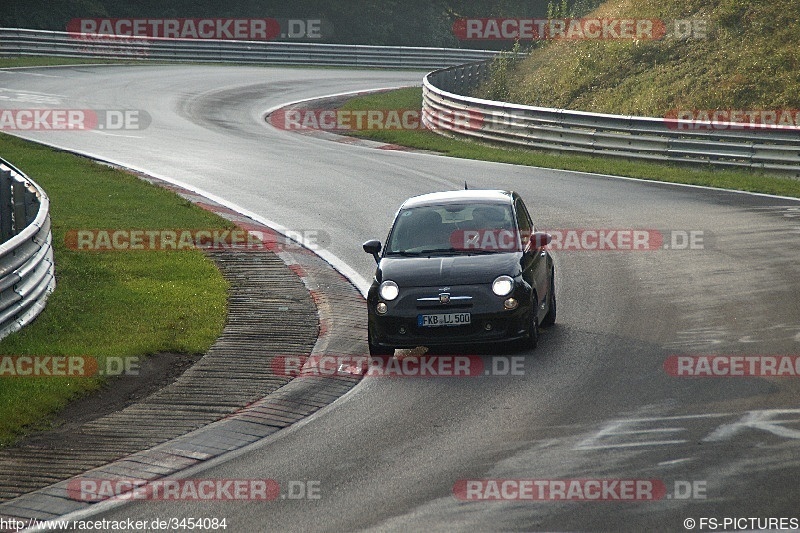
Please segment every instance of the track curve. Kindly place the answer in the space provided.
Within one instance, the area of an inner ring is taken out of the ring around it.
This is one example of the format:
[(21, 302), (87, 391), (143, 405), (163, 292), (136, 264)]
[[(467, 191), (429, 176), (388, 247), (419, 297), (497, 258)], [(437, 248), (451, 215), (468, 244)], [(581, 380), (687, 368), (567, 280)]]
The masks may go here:
[[(683, 530), (683, 518), (707, 516), (794, 516), (800, 470), (800, 389), (795, 378), (685, 379), (667, 375), (662, 367), (669, 354), (797, 355), (800, 342), (800, 252), (800, 201), (420, 154), (369, 149), (276, 130), (263, 123), (263, 110), (292, 100), (348, 91), (420, 83), (422, 73), (403, 72), (188, 66), (103, 66), (0, 71), (7, 107), (26, 107), (25, 92), (47, 95), (53, 108), (144, 108), (153, 118), (151, 126), (138, 132), (38, 132), (23, 136), (92, 154), (202, 189), (287, 228), (324, 230), (330, 237), (329, 250), (366, 280), (375, 265), (359, 244), (371, 237), (383, 238), (397, 206), (410, 195), (459, 187), (517, 189), (526, 200), (536, 222), (546, 228), (645, 228), (666, 231), (704, 231), (704, 249), (625, 252), (555, 252), (560, 321), (543, 335), (538, 349), (525, 360), (525, 376), (425, 379), (365, 379), (351, 393), (303, 423), (281, 432), (227, 462), (210, 465), (199, 477), (264, 478), (320, 481), (321, 499), (258, 504), (171, 502), (141, 502), (105, 511), (105, 518), (188, 516), (227, 516), (230, 530), (311, 530), (502, 529)], [(662, 479), (671, 492), (675, 481), (699, 481), (706, 485), (706, 499), (635, 502), (462, 502), (452, 496), (457, 480), (484, 478), (545, 478)]]

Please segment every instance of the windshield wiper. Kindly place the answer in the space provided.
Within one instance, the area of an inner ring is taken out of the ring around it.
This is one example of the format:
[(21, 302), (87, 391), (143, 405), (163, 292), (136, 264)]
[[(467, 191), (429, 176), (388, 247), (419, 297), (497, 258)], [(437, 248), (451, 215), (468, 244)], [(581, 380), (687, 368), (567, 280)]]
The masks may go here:
[(428, 249), (417, 251), (404, 251), (406, 250), (388, 252), (387, 255), (417, 256), (426, 256), (434, 254), (459, 254), (463, 251), (457, 249), (449, 248), (439, 248), (435, 249)]
[(389, 256), (395, 255), (408, 256), (415, 256), (419, 255), (419, 252), (403, 251), (390, 251), (385, 254)]
[(507, 250), (503, 249), (465, 249), (460, 251), (465, 254), (476, 255), (493, 254), (500, 253), (513, 252), (518, 250), (510, 249)]
[(418, 251), (396, 251), (388, 252), (387, 255), (399, 255), (408, 257), (412, 257), (436, 255), (477, 255), (494, 254), (509, 251), (511, 250), (496, 250), (474, 249), (439, 248), (435, 249), (429, 249)]

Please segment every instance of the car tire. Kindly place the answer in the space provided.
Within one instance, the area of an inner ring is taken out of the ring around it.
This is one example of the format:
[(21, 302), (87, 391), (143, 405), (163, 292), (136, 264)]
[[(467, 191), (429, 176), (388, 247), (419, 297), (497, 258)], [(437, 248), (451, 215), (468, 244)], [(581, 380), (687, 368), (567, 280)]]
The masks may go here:
[(551, 275), (551, 281), (549, 299), (548, 312), (543, 319), (541, 325), (543, 327), (547, 327), (551, 326), (555, 323), (556, 319), (557, 310), (555, 290), (554, 277), (554, 272)]
[(368, 334), (368, 338), (369, 354), (372, 356), (390, 356), (394, 355), (394, 349), (377, 346), (372, 343), (372, 338), (371, 334)]
[(532, 350), (536, 349), (537, 345), (538, 345), (539, 333), (538, 310), (538, 306), (534, 306), (531, 313), (531, 323), (529, 327), (528, 337), (526, 340), (525, 345), (527, 349)]
[(527, 336), (514, 341), (507, 346), (515, 352), (535, 350), (538, 344), (539, 334), (538, 311), (538, 307), (535, 303), (539, 301), (534, 293), (532, 300)]

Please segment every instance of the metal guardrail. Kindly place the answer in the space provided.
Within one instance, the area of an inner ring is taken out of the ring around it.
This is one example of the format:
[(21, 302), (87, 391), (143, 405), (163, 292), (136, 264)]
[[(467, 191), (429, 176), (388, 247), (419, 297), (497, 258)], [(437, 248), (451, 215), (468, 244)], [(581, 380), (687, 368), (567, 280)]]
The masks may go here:
[(489, 77), (490, 64), (486, 61), (441, 69), (430, 73), (423, 79), (423, 124), (438, 133), (463, 135), (482, 140), (532, 148), (586, 154), (600, 154), (663, 162), (677, 162), (734, 167), (747, 167), (800, 177), (800, 130), (774, 129), (736, 129), (721, 123), (691, 121), (692, 129), (685, 129), (689, 124), (674, 119), (615, 115), (537, 107), (474, 98), (464, 95)]
[(0, 159), (0, 338), (18, 330), (33, 320), (44, 308), (46, 300), (55, 287), (54, 261), (48, 197), (39, 186), (5, 160)]
[(74, 33), (8, 28), (0, 28), (0, 56), (42, 55), (68, 57), (157, 60), (201, 62), (227, 62), (288, 65), (339, 66), (429, 69), (488, 59), (496, 55), (496, 51), (465, 49), (354, 45), (258, 41), (214, 40), (140, 37), (89, 37)]

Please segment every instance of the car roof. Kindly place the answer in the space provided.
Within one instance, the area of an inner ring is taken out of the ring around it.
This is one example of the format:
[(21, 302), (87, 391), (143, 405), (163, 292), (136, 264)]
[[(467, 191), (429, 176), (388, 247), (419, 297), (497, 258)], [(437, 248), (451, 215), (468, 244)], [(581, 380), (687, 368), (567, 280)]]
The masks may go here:
[(453, 191), (446, 191), (426, 194), (410, 198), (403, 203), (400, 209), (429, 205), (438, 205), (452, 203), (475, 202), (482, 202), (498, 204), (509, 204), (513, 203), (514, 197), (514, 193), (510, 191), (498, 190), (457, 190)]

